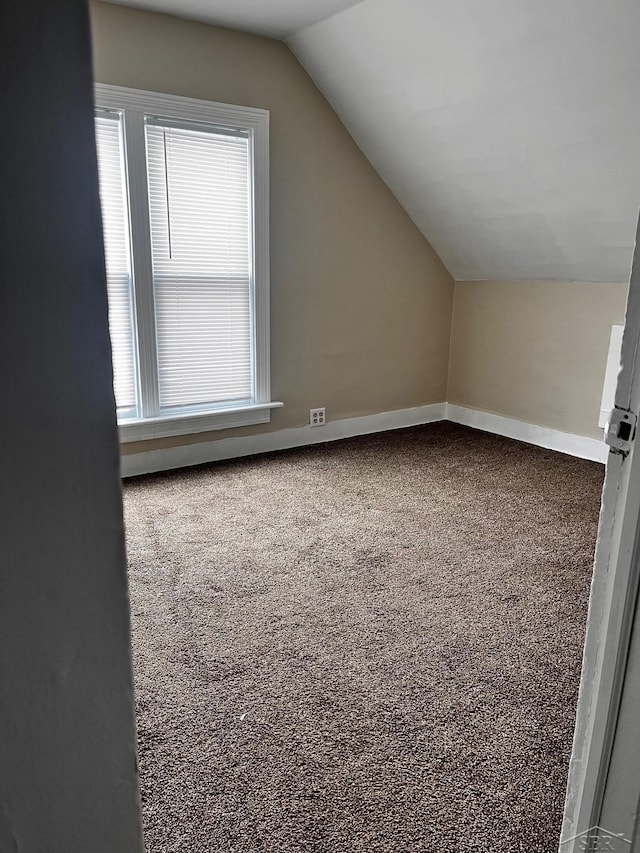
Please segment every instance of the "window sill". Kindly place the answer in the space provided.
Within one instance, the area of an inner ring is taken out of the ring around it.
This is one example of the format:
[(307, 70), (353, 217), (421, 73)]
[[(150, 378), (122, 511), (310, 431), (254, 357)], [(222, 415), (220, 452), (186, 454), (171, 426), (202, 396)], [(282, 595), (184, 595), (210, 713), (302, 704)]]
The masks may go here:
[(120, 422), (118, 426), (120, 440), (122, 443), (225, 429), (269, 422), (271, 409), (283, 406), (282, 402), (271, 402), (240, 406), (242, 407), (220, 409), (213, 412), (169, 416)]

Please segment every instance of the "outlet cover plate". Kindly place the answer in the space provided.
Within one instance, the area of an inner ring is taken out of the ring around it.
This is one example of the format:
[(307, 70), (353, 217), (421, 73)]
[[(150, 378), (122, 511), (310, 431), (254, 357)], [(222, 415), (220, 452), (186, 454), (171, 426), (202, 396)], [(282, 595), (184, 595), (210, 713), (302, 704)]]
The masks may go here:
[(326, 424), (326, 411), (325, 407), (316, 408), (310, 409), (310, 413), (309, 422), (311, 427), (316, 427), (321, 426)]

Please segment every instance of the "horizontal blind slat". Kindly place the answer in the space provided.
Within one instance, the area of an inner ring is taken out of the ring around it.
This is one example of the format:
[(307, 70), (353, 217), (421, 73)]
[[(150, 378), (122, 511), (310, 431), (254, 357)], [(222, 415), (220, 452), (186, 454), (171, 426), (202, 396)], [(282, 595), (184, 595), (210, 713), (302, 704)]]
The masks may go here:
[(125, 185), (121, 119), (118, 115), (97, 114), (95, 120), (100, 197), (102, 213), (109, 310), (109, 327), (111, 340), (116, 404), (119, 409), (131, 409), (137, 406), (137, 387), (135, 362), (131, 262), (129, 239), (128, 209)]
[(149, 203), (153, 260), (160, 409), (250, 399), (253, 391), (252, 322), (252, 252), (249, 142), (247, 138), (168, 125), (146, 118), (146, 133)]

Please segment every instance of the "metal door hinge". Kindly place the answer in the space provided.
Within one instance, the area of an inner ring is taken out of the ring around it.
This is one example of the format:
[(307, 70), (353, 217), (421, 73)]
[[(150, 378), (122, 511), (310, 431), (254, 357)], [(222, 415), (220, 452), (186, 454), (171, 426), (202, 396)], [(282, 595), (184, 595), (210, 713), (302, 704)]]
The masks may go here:
[(632, 443), (635, 437), (637, 417), (632, 411), (614, 407), (611, 411), (608, 421), (605, 428), (604, 439), (607, 445), (611, 448), (612, 452), (627, 456), (630, 451)]

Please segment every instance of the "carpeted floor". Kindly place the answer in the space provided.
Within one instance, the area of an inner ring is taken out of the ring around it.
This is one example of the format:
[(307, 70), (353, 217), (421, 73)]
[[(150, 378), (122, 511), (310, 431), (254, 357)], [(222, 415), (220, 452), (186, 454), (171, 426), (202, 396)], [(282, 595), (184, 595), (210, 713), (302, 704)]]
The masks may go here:
[(459, 853), (466, 851), (556, 851), (572, 733), (592, 557), (603, 474), (601, 466), (449, 424), (438, 424), (131, 481), (125, 487), (144, 823), (147, 853)]

